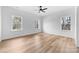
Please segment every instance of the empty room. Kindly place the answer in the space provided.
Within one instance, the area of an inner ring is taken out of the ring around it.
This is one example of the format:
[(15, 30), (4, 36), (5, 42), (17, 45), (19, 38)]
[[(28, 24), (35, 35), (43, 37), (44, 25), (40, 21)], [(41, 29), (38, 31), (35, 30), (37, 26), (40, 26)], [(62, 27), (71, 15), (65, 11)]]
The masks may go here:
[(79, 47), (78, 49), (79, 45), (79, 30), (78, 32), (79, 28), (78, 26), (79, 24), (79, 7), (77, 6), (0, 6), (0, 29), (1, 27), (0, 32), (0, 53), (78, 53), (79, 51)]

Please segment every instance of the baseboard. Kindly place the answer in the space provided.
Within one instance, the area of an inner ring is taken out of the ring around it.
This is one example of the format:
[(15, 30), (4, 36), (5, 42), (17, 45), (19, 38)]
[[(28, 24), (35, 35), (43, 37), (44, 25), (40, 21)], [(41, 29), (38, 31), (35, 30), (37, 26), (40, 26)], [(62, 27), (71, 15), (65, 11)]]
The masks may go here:
[[(54, 34), (56, 33), (52, 34), (54, 33), (48, 33), (46, 34), (56, 35), (65, 37), (75, 39), (74, 37), (65, 35), (59, 34)], [(44, 33), (46, 33), (45, 31)]]
[(0, 42), (2, 41), (1, 39)]
[(79, 48), (79, 45), (77, 43), (77, 48)]
[(26, 36), (33, 35), (41, 32), (35, 32), (37, 33), (26, 34), (15, 36), (11, 36), (6, 38), (2, 38), (1, 41), (4, 40), (11, 39), (18, 38)]

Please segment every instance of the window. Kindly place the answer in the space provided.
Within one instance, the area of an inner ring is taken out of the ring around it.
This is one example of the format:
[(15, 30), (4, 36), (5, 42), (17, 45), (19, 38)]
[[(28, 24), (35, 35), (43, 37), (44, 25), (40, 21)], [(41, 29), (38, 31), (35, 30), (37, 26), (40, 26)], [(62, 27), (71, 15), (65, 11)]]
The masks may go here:
[(20, 16), (13, 16), (12, 19), (12, 31), (21, 31), (22, 29), (22, 17)]
[(71, 17), (69, 16), (64, 16), (66, 17), (62, 17), (62, 30), (71, 30)]

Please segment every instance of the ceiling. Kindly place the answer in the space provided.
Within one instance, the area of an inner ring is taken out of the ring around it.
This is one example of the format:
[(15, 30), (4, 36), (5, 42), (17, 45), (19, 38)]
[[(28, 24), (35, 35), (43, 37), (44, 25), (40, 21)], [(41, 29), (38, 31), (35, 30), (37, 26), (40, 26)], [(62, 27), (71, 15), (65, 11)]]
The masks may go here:
[(52, 13), (64, 10), (69, 8), (73, 8), (73, 6), (43, 6), (44, 9), (44, 7), (48, 8), (46, 11), (46, 13), (41, 13), (43, 12), (39, 13), (38, 10), (39, 10), (39, 6), (11, 6), (11, 8), (13, 8), (27, 12), (38, 15), (45, 16), (43, 15), (48, 15)]

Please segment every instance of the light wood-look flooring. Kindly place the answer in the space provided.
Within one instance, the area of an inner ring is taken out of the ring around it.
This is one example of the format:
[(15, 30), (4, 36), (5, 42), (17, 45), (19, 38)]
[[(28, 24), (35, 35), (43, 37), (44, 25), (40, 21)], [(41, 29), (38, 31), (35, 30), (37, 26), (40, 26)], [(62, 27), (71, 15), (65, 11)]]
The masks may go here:
[(0, 43), (0, 52), (3, 53), (22, 53), (20, 52), (29, 53), (68, 53), (66, 52), (70, 53), (77, 52), (77, 48), (76, 48), (74, 39), (67, 37), (57, 35), (53, 35), (45, 33), (38, 33), (36, 34), (25, 36), (14, 38), (5, 40), (1, 42)]

